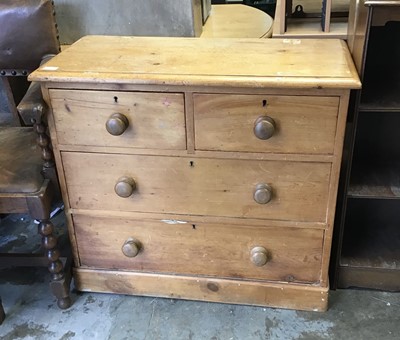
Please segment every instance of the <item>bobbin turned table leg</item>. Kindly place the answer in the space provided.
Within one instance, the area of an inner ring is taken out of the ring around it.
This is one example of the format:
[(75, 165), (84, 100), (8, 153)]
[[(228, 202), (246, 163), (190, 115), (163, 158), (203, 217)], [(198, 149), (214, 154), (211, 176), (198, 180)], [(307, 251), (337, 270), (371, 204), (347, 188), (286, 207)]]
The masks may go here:
[(46, 256), (49, 262), (48, 267), (49, 271), (51, 274), (51, 282), (50, 286), (54, 295), (56, 296), (59, 308), (66, 309), (71, 306), (71, 300), (69, 290), (70, 276), (65, 274), (65, 269), (61, 260), (60, 259), (60, 252), (57, 245), (57, 238), (54, 233), (54, 227), (52, 223), (49, 219), (40, 220), (38, 229), (39, 233), (42, 237), (42, 243), (46, 253)]

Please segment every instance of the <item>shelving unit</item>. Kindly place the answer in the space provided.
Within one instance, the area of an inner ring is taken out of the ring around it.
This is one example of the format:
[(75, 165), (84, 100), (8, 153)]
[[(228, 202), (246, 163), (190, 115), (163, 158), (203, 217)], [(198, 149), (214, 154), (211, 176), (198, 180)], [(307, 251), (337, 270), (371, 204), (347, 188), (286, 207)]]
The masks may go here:
[[(349, 11), (349, 0), (327, 0), (326, 17), (324, 24), (321, 24), (321, 18), (294, 18), (287, 15), (287, 7), (286, 0), (277, 0), (274, 21), (273, 38), (319, 38), (323, 37), (328, 38), (335, 38), (346, 39), (347, 35), (348, 20), (347, 17), (335, 18), (331, 18), (331, 12), (341, 12), (345, 13)], [(292, 9), (288, 12), (293, 12), (296, 7), (300, 5), (304, 8), (304, 12), (316, 14), (321, 13), (322, 0), (292, 0)]]
[(355, 287), (373, 288), (394, 291), (400, 291), (400, 109), (400, 1), (365, 1), (358, 2), (350, 13), (350, 22), (355, 24), (349, 28), (348, 43), (363, 83), (363, 89), (353, 93), (348, 125), (348, 139), (345, 145), (344, 159), (336, 218), (336, 232), (333, 253), (334, 260), (331, 264), (331, 286), (340, 288)]

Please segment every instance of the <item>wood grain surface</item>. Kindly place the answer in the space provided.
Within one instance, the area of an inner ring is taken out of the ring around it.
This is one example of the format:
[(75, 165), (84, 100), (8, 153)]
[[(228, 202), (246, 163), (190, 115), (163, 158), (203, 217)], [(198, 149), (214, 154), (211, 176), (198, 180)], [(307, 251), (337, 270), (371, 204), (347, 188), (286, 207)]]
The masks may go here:
[(172, 298), (189, 299), (228, 303), (236, 303), (263, 306), (286, 308), (314, 311), (326, 311), (328, 304), (328, 288), (322, 288), (317, 286), (294, 284), (278, 284), (255, 281), (233, 280), (210, 278), (195, 276), (181, 276), (138, 273), (134, 272), (80, 269), (74, 269), (75, 284), (77, 289), (83, 291), (111, 292), (115, 293), (141, 295)]
[[(269, 228), (267, 222), (265, 227), (256, 227), (210, 224), (192, 224), (171, 220), (155, 221), (99, 218), (76, 215), (74, 221), (80, 257), (82, 266), (107, 269), (132, 270), (176, 274), (199, 275), (294, 282), (319, 283), (323, 235), (323, 230), (311, 229)], [(264, 266), (258, 267), (252, 263), (250, 256), (251, 250), (258, 246), (266, 247), (268, 254), (268, 261)], [(137, 239), (141, 246), (139, 254), (135, 257), (126, 257), (121, 249), (125, 241), (131, 238)]]
[[(104, 147), (144, 148), (151, 149), (186, 149), (184, 102), (183, 94), (169, 93), (163, 93), (100, 91), (50, 90), (50, 94), (58, 140), (62, 144), (85, 145), (94, 145)], [(129, 125), (126, 131), (121, 136), (113, 136), (107, 131), (105, 126), (108, 119), (115, 113), (120, 113), (128, 119)]]
[[(210, 150), (256, 152), (270, 152), (316, 154), (329, 154), (333, 153), (339, 101), (339, 97), (286, 96), (248, 95), (194, 94), (195, 146), (196, 150)], [(253, 132), (255, 121), (262, 116), (267, 116), (273, 119), (276, 125), (275, 132), (273, 136), (267, 140), (258, 139)]]
[[(218, 159), (198, 159), (183, 157), (171, 157), (78, 153), (63, 152), (62, 156), (71, 207), (79, 209), (97, 209), (129, 211), (154, 212), (235, 217), (324, 222), (326, 218), (326, 209), (331, 167), (329, 163), (280, 162)], [(113, 188), (121, 176), (130, 176), (136, 181), (136, 189), (131, 197), (123, 198), (116, 195)], [(273, 189), (273, 198), (268, 204), (257, 204), (252, 197), (258, 183), (268, 183)]]
[(254, 87), (319, 88), (360, 88), (360, 83), (345, 42), (338, 40), (307, 39), (303, 40), (279, 39), (208, 39), (186, 38), (134, 37), (89, 36), (81, 39), (30, 75), (30, 80), (57, 82), (119, 83), (165, 85)]

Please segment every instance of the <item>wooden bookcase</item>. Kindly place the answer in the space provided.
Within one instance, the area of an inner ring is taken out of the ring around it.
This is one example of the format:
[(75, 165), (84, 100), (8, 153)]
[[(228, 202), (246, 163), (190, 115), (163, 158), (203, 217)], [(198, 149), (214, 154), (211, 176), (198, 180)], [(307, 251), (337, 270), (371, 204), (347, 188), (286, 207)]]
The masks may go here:
[[(322, 0), (295, 0), (291, 1), (283, 0), (277, 0), (274, 23), (273, 37), (280, 38), (337, 38), (346, 39), (347, 33), (348, 20), (346, 15), (349, 10), (349, 0), (326, 0), (325, 5), (323, 10)], [(307, 17), (303, 18), (299, 18), (292, 15), (288, 15), (288, 13), (297, 13), (301, 5)], [(339, 15), (340, 12), (340, 17), (336, 18), (332, 18), (332, 13)], [(322, 15), (326, 18), (324, 20), (320, 19)], [(287, 8), (291, 5), (291, 9)]]
[(364, 0), (353, 6), (350, 15), (350, 19), (348, 43), (363, 83), (363, 89), (354, 92), (349, 112), (343, 164), (336, 219), (336, 229), (334, 253), (331, 269), (332, 286), (343, 288), (355, 286), (396, 291), (400, 289), (400, 130), (400, 1), (372, 1)]

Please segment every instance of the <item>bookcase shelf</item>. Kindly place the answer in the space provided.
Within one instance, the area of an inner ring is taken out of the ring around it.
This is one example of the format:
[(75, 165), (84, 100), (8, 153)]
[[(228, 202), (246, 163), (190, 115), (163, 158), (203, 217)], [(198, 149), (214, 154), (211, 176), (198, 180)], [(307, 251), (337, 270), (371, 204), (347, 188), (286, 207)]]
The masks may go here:
[(341, 275), (339, 277), (339, 286), (345, 288), (354, 286), (372, 288), (383, 289), (393, 291), (400, 290), (400, 229), (397, 222), (400, 218), (400, 200), (395, 200), (387, 201), (379, 199), (351, 199), (348, 203), (348, 213), (346, 217), (346, 227), (344, 235), (339, 266)]
[(364, 0), (356, 3), (351, 9), (349, 19), (355, 25), (349, 25), (348, 44), (363, 83), (362, 90), (352, 92), (352, 102), (349, 112), (348, 130), (344, 150), (344, 155), (336, 215), (333, 254), (331, 265), (331, 288), (361, 287), (395, 291), (400, 291), (400, 98), (400, 1), (372, 1)]
[[(331, 16), (331, 11), (347, 13), (349, 9), (349, 0), (343, 0), (337, 1), (327, 0), (328, 8), (328, 18), (323, 29), (320, 17), (300, 18), (294, 18), (286, 15), (286, 0), (277, 0), (274, 22), (273, 37), (280, 38), (319, 38), (323, 37), (328, 38), (335, 38), (346, 39), (347, 35), (348, 23), (347, 17), (333, 18)], [(293, 0), (293, 8), (299, 5), (304, 6), (304, 11), (314, 16), (315, 15), (321, 14), (321, 1), (309, 0)]]

